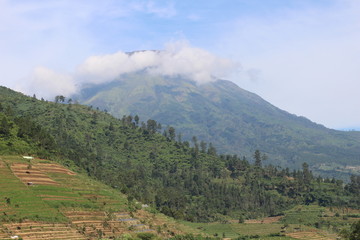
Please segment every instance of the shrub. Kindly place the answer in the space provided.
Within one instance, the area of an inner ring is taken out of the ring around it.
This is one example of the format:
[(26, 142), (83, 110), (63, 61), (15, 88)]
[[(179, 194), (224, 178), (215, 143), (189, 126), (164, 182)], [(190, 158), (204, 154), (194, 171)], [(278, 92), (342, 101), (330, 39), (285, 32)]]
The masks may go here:
[(139, 233), (138, 232), (137, 237), (143, 240), (150, 240), (155, 238), (155, 235), (151, 233)]

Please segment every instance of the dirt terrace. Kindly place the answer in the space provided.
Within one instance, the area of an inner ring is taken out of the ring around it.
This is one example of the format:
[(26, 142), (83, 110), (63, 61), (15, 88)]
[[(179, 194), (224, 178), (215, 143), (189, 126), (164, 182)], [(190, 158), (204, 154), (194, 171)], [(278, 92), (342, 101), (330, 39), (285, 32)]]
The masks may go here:
[(60, 173), (70, 175), (75, 175), (77, 174), (69, 170), (58, 164), (50, 163), (38, 163), (34, 166), (39, 169), (40, 169), (40, 171), (48, 173)]
[(88, 239), (78, 232), (77, 229), (71, 227), (71, 226), (64, 224), (51, 224), (35, 222), (24, 222), (22, 223), (3, 224), (10, 231), (12, 235), (16, 235), (23, 238), (25, 240), (45, 240), (43, 239), (50, 240), (83, 240)]
[(326, 234), (322, 232), (315, 230), (311, 231), (302, 231), (290, 233), (289, 233), (285, 235), (296, 239), (307, 240), (335, 240), (337, 239), (337, 235), (333, 234)]
[(39, 169), (33, 165), (20, 163), (16, 163), (11, 165), (11, 169), (15, 176), (17, 177), (26, 185), (32, 184), (37, 185), (59, 185), (59, 184), (46, 175)]
[(279, 220), (283, 217), (281, 216), (277, 216), (275, 217), (268, 217), (261, 219), (253, 219), (245, 220), (245, 223), (254, 224), (262, 223), (266, 224), (279, 222)]
[(8, 233), (7, 229), (6, 229), (2, 226), (0, 224), (0, 240), (7, 239), (9, 239), (11, 234)]
[(63, 213), (70, 219), (72, 224), (77, 226), (77, 228), (79, 231), (92, 239), (96, 239), (102, 237), (116, 237), (120, 235), (125, 233), (138, 232), (149, 232), (154, 231), (146, 225), (142, 223), (137, 219), (131, 217), (129, 213), (121, 212), (117, 213), (107, 214), (105, 212), (85, 211), (68, 211)]

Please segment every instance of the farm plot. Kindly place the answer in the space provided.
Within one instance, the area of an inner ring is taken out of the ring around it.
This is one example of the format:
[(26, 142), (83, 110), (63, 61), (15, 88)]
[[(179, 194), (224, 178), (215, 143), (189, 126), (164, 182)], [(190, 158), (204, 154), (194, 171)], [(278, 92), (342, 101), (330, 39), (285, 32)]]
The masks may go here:
[(36, 163), (35, 166), (43, 172), (48, 173), (60, 173), (70, 175), (75, 175), (77, 174), (73, 172), (58, 164), (52, 163)]
[(14, 163), (11, 165), (11, 169), (15, 175), (16, 176), (26, 185), (59, 185), (59, 184), (46, 175), (39, 169), (35, 166), (30, 164), (22, 163)]
[(260, 223), (264, 224), (275, 223), (279, 222), (279, 220), (283, 217), (281, 216), (277, 216), (275, 217), (268, 217), (260, 219), (253, 219), (245, 220), (245, 223), (252, 224), (256, 224)]
[(0, 226), (0, 240), (9, 239), (10, 239), (11, 234), (10, 234), (6, 228), (1, 225)]
[(338, 239), (336, 234), (330, 234), (322, 232), (315, 230), (311, 230), (313, 231), (302, 231), (290, 233), (289, 233), (285, 235), (296, 239), (307, 240), (334, 240)]
[(96, 207), (94, 203), (83, 197), (76, 192), (64, 185), (67, 181), (60, 183), (52, 179), (48, 174), (57, 174), (63, 176), (73, 176), (77, 174), (65, 168), (58, 164), (54, 163), (38, 163), (36, 159), (31, 161), (25, 162), (24, 159), (21, 163), (19, 160), (16, 162), (11, 164), (11, 169), (16, 176), (33, 191), (35, 195), (39, 197), (46, 203), (50, 206), (56, 209), (63, 207), (74, 207), (87, 208)]
[(151, 229), (155, 229), (157, 233), (161, 235), (165, 238), (171, 237), (172, 235), (177, 234), (191, 233), (196, 235), (201, 234), (205, 233), (204, 232), (194, 227), (183, 224), (179, 221), (169, 217), (163, 214), (155, 214), (151, 213), (148, 211), (142, 209), (137, 211), (133, 214), (134, 218), (142, 219), (146, 219), (145, 224), (147, 224)]
[(48, 173), (51, 178), (55, 179), (57, 182), (66, 187), (91, 203), (91, 208), (95, 208), (105, 210), (111, 209), (117, 211), (125, 211), (127, 208), (127, 201), (126, 197), (119, 192), (104, 185), (100, 183), (80, 175), (69, 175), (57, 173)]
[(104, 237), (116, 237), (125, 233), (154, 231), (147, 226), (148, 225), (143, 224), (137, 219), (133, 218), (127, 213), (107, 213), (99, 211), (68, 211), (64, 213), (70, 220), (72, 224), (77, 226), (77, 229), (82, 233), (89, 237), (94, 239)]
[(0, 220), (10, 221), (14, 221), (25, 218), (29, 219), (38, 220), (55, 221), (59, 221), (64, 220), (64, 216), (60, 213), (48, 205), (39, 197), (33, 192), (31, 187), (25, 185), (15, 176), (5, 162), (2, 162), (0, 169), (0, 203), (1, 201), (0, 207), (2, 211), (0, 218)]
[(69, 240), (67, 239), (76, 240), (84, 240), (87, 238), (81, 234), (74, 228), (66, 224), (54, 224), (35, 222), (21, 222), (23, 223), (18, 223), (4, 224), (10, 232), (11, 230), (12, 235), (16, 235), (26, 240), (36, 240), (40, 239), (55, 240)]
[(92, 202), (73, 191), (71, 189), (64, 186), (54, 186), (48, 185), (40, 186), (41, 185), (32, 187), (32, 190), (48, 204), (53, 207), (58, 209), (63, 208), (71, 207), (72, 208), (96, 208), (96, 205), (92, 203)]

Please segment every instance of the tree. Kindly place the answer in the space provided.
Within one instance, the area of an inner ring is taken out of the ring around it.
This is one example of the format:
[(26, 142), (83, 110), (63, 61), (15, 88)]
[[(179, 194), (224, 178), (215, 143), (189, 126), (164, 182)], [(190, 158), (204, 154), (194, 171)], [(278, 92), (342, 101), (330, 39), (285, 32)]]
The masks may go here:
[(207, 143), (203, 141), (201, 141), (200, 144), (200, 148), (202, 153), (205, 153), (207, 150)]
[(125, 122), (126, 120), (126, 124), (130, 126), (132, 123), (133, 118), (130, 114), (128, 117), (127, 115)]
[(65, 101), (65, 97), (61, 95), (57, 95), (55, 98), (55, 103), (61, 102), (64, 103)]
[(255, 162), (255, 166), (258, 167), (262, 167), (262, 162), (266, 160), (268, 159), (266, 158), (268, 158), (266, 154), (262, 154), (261, 156), (261, 152), (258, 150), (257, 149), (254, 153), (253, 157), (254, 157)]
[(212, 144), (211, 142), (209, 145), (209, 147), (207, 152), (209, 155), (216, 156), (217, 152), (216, 154), (216, 149)]
[(157, 130), (157, 122), (155, 120), (149, 119), (147, 122), (147, 129), (150, 133), (154, 134)]
[(345, 230), (341, 231), (340, 235), (346, 239), (349, 240), (359, 240), (360, 238), (360, 221), (357, 222), (352, 224), (350, 231)]
[(309, 171), (309, 166), (305, 161), (302, 166), (303, 170), (303, 179), (305, 184), (310, 184), (310, 183), (312, 179), (312, 174), (310, 170)]
[(349, 240), (359, 240), (360, 238), (360, 221), (357, 221), (359, 222), (353, 224), (351, 228), (352, 233), (351, 231), (350, 233), (349, 238)]
[(96, 124), (98, 119), (98, 115), (97, 112), (93, 112), (92, 117), (91, 123), (94, 124)]
[(169, 136), (171, 141), (174, 141), (176, 136), (175, 132), (175, 128), (173, 127), (169, 127), (168, 132), (169, 132)]
[(194, 145), (194, 147), (197, 147), (198, 148), (197, 138), (198, 137), (194, 136), (192, 137), (192, 141)]
[(12, 127), (12, 125), (8, 120), (6, 117), (7, 116), (3, 116), (1, 120), (0, 121), (0, 135), (7, 136), (11, 135), (10, 134), (10, 131)]
[(139, 121), (140, 119), (138, 115), (135, 115), (134, 120), (136, 124), (137, 127), (139, 125)]
[(262, 164), (261, 159), (261, 154), (259, 150), (256, 150), (254, 153), (253, 157), (254, 157), (255, 162), (255, 166), (257, 167), (261, 167)]

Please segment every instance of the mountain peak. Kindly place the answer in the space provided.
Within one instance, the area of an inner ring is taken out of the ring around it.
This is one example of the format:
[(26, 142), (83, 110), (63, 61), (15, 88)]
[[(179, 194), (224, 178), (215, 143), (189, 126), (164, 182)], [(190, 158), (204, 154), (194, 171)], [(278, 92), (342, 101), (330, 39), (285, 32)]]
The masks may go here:
[(199, 140), (211, 142), (218, 148), (219, 152), (232, 154), (245, 155), (251, 158), (255, 150), (259, 149), (269, 156), (268, 162), (287, 167), (300, 167), (303, 162), (307, 162), (313, 166), (317, 166), (322, 163), (353, 164), (359, 164), (360, 148), (360, 138), (354, 134), (328, 129), (305, 118), (291, 114), (274, 106), (257, 95), (238, 87), (235, 83), (225, 80), (219, 80), (199, 85), (190, 79), (181, 76), (171, 77), (150, 75), (143, 72), (141, 73), (124, 75), (116, 82), (85, 89), (79, 97), (80, 102), (107, 110), (114, 115), (120, 117), (124, 115), (138, 115), (142, 120), (153, 119), (164, 125), (172, 125), (183, 135), (183, 139), (191, 140), (192, 136), (197, 136)]

